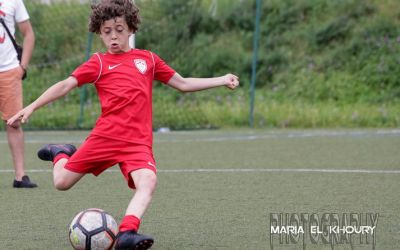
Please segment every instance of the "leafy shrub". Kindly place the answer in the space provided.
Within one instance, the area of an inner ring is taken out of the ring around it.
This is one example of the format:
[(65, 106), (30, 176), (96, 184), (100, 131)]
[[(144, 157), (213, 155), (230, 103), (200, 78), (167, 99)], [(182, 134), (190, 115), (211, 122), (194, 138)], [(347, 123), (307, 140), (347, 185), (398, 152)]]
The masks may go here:
[[(378, 107), (388, 105), (387, 112), (396, 112), (400, 96), (400, 58), (400, 26), (399, 11), (393, 8), (397, 1), (359, 0), (334, 1), (324, 0), (267, 0), (262, 3), (260, 48), (258, 53), (256, 110), (269, 110), (269, 104), (278, 106), (273, 123), (265, 112), (256, 112), (256, 120), (260, 126), (300, 126), (305, 124), (309, 126), (333, 124), (336, 111), (332, 111), (332, 117), (327, 118), (330, 108), (323, 109), (323, 122), (307, 122), (306, 118), (316, 121), (314, 104), (322, 105), (327, 101), (329, 108), (340, 104), (347, 113), (346, 107), (363, 104)], [(255, 2), (238, 0), (166, 1), (138, 1), (143, 21), (136, 38), (136, 47), (154, 51), (184, 76), (207, 77), (231, 72), (240, 76), (242, 88), (233, 95), (224, 89), (184, 95), (157, 85), (154, 92), (155, 127), (167, 125), (176, 128), (191, 128), (223, 126), (240, 126), (247, 124), (248, 97), (252, 58)], [(86, 51), (88, 43), (87, 18), (90, 10), (88, 4), (81, 4), (77, 1), (61, 1), (54, 5), (42, 5), (38, 0), (26, 1), (36, 35), (37, 44), (34, 53), (28, 79), (24, 83), (25, 103), (31, 102), (53, 83), (66, 77), (87, 58), (86, 52), (105, 51), (100, 39), (94, 36), (91, 51)], [(31, 121), (32, 127), (75, 127), (82, 108), (85, 112), (83, 127), (90, 128), (99, 113), (94, 88), (88, 87), (84, 108), (80, 105), (82, 92), (77, 90), (39, 114)], [(371, 124), (363, 110), (358, 113), (367, 120), (350, 124)], [(305, 112), (297, 111), (290, 114), (300, 102)], [(62, 111), (65, 106), (74, 110), (66, 115)], [(369, 117), (378, 124), (386, 121)], [(387, 119), (393, 125), (397, 118)], [(350, 120), (340, 119), (343, 123)], [(289, 112), (291, 117), (282, 112)]]

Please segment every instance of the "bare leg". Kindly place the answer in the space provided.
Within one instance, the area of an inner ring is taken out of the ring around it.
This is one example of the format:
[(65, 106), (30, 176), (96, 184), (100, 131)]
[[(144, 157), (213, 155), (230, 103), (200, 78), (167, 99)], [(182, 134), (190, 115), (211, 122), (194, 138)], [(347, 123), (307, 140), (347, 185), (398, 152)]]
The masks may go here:
[(152, 170), (146, 169), (140, 169), (130, 173), (136, 188), (136, 191), (127, 208), (125, 216), (120, 225), (120, 230), (115, 245), (115, 249), (148, 249), (154, 244), (154, 240), (151, 236), (143, 235), (137, 233), (140, 223), (142, 217), (149, 206), (155, 189), (157, 184), (157, 179), (156, 175)]
[(157, 177), (155, 173), (151, 170), (147, 169), (140, 169), (135, 171), (131, 172), (131, 176), (134, 182), (136, 189), (136, 191), (131, 201), (130, 202), (126, 211), (126, 215), (134, 215), (138, 218), (141, 219), (145, 212), (149, 206), (153, 196), (157, 183)]
[(58, 161), (54, 166), (53, 171), (53, 179), (54, 185), (58, 190), (63, 191), (70, 189), (73, 185), (77, 183), (85, 174), (77, 173), (71, 171), (64, 168), (64, 167), (68, 161), (68, 159), (64, 158)]
[(8, 141), (8, 143), (11, 153), (13, 161), (15, 172), (15, 178), (17, 181), (21, 181), (23, 176), (25, 175), (24, 168), (24, 135), (21, 126), (15, 127), (13, 127), (6, 125), (6, 129)]

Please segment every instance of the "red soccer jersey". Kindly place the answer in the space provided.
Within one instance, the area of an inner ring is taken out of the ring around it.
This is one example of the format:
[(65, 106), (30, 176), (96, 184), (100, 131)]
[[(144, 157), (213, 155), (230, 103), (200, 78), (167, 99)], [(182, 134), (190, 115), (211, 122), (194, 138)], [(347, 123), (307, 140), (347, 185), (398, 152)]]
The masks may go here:
[(93, 83), (96, 87), (100, 102), (102, 111), (101, 115), (98, 119), (92, 133), (101, 136), (124, 141), (152, 146), (152, 81), (156, 80), (167, 83), (176, 72), (154, 53), (144, 50), (133, 49), (130, 51), (122, 54), (96, 53), (85, 63), (79, 66), (71, 75), (75, 77), (78, 82), (78, 86), (88, 83)]

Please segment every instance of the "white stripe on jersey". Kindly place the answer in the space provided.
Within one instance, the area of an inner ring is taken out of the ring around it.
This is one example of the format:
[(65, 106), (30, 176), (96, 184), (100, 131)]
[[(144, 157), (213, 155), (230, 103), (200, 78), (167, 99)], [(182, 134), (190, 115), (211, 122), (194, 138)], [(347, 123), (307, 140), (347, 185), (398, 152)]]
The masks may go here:
[(153, 54), (151, 51), (149, 51), (151, 55), (153, 63), (153, 79), (155, 76), (155, 62)]
[(93, 83), (94, 84), (98, 81), (101, 75), (102, 70), (103, 66), (103, 64), (101, 58), (98, 53), (95, 53), (95, 55), (99, 58), (100, 64), (100, 71), (98, 77)]

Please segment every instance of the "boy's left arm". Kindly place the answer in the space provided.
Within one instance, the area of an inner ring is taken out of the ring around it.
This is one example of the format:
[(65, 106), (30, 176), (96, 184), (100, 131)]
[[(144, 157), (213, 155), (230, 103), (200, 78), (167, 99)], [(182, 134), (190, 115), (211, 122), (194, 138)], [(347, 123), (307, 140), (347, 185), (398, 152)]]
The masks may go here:
[(184, 78), (176, 72), (173, 77), (169, 80), (167, 84), (176, 89), (182, 92), (191, 92), (203, 90), (212, 88), (216, 87), (225, 86), (231, 89), (235, 89), (239, 84), (239, 78), (235, 75), (229, 73), (223, 76), (210, 78)]

